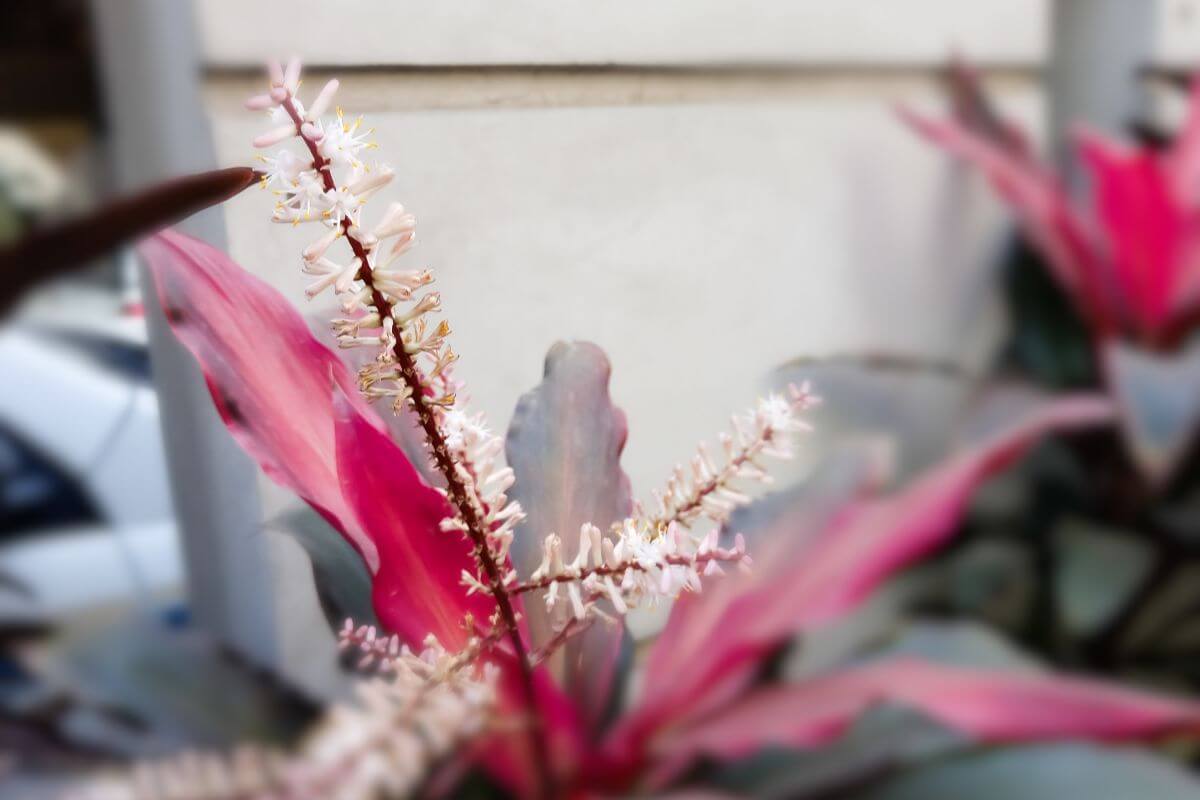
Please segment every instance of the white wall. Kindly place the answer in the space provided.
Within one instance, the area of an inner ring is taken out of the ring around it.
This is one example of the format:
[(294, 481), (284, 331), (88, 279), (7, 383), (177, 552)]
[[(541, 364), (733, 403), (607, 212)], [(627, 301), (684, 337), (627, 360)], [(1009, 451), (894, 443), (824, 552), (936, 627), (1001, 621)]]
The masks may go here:
[[(400, 199), (419, 216), (420, 242), (413, 264), (434, 266), (473, 401), (503, 426), (519, 394), (538, 382), (544, 352), (558, 338), (585, 338), (601, 343), (614, 362), (614, 396), (629, 414), (631, 434), (625, 463), (643, 497), (703, 438), (725, 428), (729, 412), (752, 403), (771, 370), (796, 355), (871, 350), (959, 357), (971, 343), (971, 312), (956, 300), (982, 279), (999, 216), (989, 197), (915, 140), (891, 115), (891, 93), (869, 85), (836, 88), (803, 84), (791, 97), (764, 102), (706, 102), (592, 107), (470, 108), (367, 113), (385, 156), (401, 176), (384, 199)], [(268, 224), (270, 197), (252, 191), (226, 207), (233, 256), (303, 301), (297, 254), (313, 232)], [(240, 164), (252, 156), (248, 142), (262, 122), (244, 113), (220, 111), (215, 118), (219, 159)], [(1035, 111), (1036, 92), (1018, 85), (1005, 98), (1027, 118)], [(928, 86), (905, 86), (902, 94), (929, 95)], [(966, 227), (947, 231), (938, 224), (947, 218)]]
[(1155, 47), (1155, 60), (1160, 63), (1193, 69), (1200, 61), (1200, 3), (1195, 0), (1155, 0), (1157, 19)]
[(695, 62), (786, 61), (877, 64), (924, 63), (955, 46), (983, 61), (1026, 62), (1043, 57), (1046, 40), (1046, 0), (691, 0), (527, 0), (499, 3), (488, 0), (342, 0), (338, 3), (315, 0), (205, 0), (197, 5), (206, 56), (219, 63), (257, 63), (267, 50), (296, 53), (324, 64), (662, 64)]
[[(1043, 127), (1039, 73), (1048, 58), (1050, 0), (608, 0), (432, 1), (422, 0), (204, 0), (195, 4), (219, 160), (247, 164), (258, 123), (237, 101), (261, 84), (242, 68), (271, 55), (299, 53), (337, 74), (340, 67), (370, 67), (344, 76), (341, 102), (378, 128), (379, 154), (400, 172), (390, 197), (399, 198), (420, 217), (422, 243), (413, 259), (436, 269), (474, 400), (502, 427), (517, 395), (537, 381), (543, 352), (558, 337), (590, 337), (613, 357), (615, 394), (631, 417), (627, 467), (644, 495), (700, 436), (710, 436), (760, 389), (769, 370), (791, 356), (874, 349), (979, 359), (995, 321), (970, 293), (986, 283), (984, 268), (1004, 219), (986, 192), (900, 128), (888, 110), (894, 101), (934, 102), (934, 71), (952, 51), (994, 68), (990, 80), (1004, 106), (1039, 131)], [(306, 234), (266, 225), (269, 202), (251, 193), (226, 206), (233, 255), (301, 300), (297, 254)], [(1157, 16), (1154, 61), (1179, 65), (1200, 61), (1200, 0), (1153, 0)], [(421, 65), (461, 65), (455, 70), (421, 69)]]

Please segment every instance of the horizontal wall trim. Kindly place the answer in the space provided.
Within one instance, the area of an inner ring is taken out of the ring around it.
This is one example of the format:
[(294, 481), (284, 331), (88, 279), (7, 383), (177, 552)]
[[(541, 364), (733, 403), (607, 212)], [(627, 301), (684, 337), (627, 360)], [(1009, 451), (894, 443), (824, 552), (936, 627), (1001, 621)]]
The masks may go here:
[[(310, 93), (334, 75), (343, 80), (338, 102), (361, 112), (399, 110), (474, 108), (526, 108), (726, 102), (768, 102), (815, 96), (905, 96), (937, 84), (945, 68), (893, 68), (764, 66), (727, 68), (708, 65), (639, 68), (623, 65), (607, 67), (404, 67), (312, 67), (305, 70), (305, 81)], [(223, 67), (206, 70), (205, 88), (211, 111), (218, 113), (239, 113), (244, 97), (263, 89), (265, 79), (260, 69)], [(1041, 69), (993, 65), (980, 68), (990, 86), (999, 89), (1040, 85)]]
[[(758, 75), (883, 77), (894, 76), (927, 76), (940, 74), (949, 62), (949, 58), (917, 65), (908, 61), (863, 63), (859, 62), (795, 62), (773, 61), (699, 62), (676, 64), (643, 63), (574, 64), (508, 63), (493, 65), (465, 64), (343, 64), (305, 63), (305, 74), (334, 73), (342, 75), (428, 75), (495, 74), (541, 74), (583, 76), (630, 75)], [(1035, 76), (1042, 72), (1043, 65), (1040, 61), (971, 61), (974, 67), (988, 75)], [(247, 62), (236, 64), (212, 64), (205, 67), (204, 74), (211, 79), (252, 77), (264, 73), (261, 65)]]

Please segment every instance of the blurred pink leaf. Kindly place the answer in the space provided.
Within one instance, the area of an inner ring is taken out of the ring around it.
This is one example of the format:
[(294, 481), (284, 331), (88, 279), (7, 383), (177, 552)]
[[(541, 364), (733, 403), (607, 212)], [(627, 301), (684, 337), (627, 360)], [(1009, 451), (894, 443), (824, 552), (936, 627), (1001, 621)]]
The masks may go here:
[(886, 703), (910, 707), (949, 727), (984, 742), (994, 743), (1079, 737), (1102, 740), (1128, 740), (1183, 730), (1200, 731), (1200, 703), (1121, 688), (1095, 681), (1040, 674), (949, 667), (912, 659), (897, 659), (845, 670), (797, 684), (778, 686), (754, 692), (731, 707), (691, 727), (666, 733), (652, 745), (657, 756), (665, 763), (675, 772), (701, 755), (733, 760), (767, 746), (814, 747), (838, 738), (866, 709)]
[(1106, 237), (1116, 291), (1125, 298), (1126, 324), (1149, 335), (1165, 327), (1172, 311), (1173, 285), (1179, 277), (1174, 268), (1183, 256), (1189, 209), (1176, 202), (1163, 158), (1155, 151), (1128, 147), (1090, 131), (1081, 131), (1077, 138), (1081, 155), (1091, 174), (1095, 210)]
[(378, 618), (387, 630), (394, 632), (415, 646), (431, 632), (447, 647), (454, 650), (464, 645), (468, 635), (461, 622), (470, 613), (478, 623), (485, 624), (495, 609), (494, 599), (482, 593), (467, 595), (460, 582), (463, 570), (473, 571), (475, 566), (469, 542), (458, 532), (441, 532), (439, 522), (451, 512), (445, 497), (423, 481), (396, 443), (358, 412), (350, 398), (338, 390), (335, 398), (337, 465), (342, 491), (365, 531), (370, 532), (379, 556), (379, 567), (373, 578), (373, 602)]
[(655, 730), (680, 724), (682, 717), (695, 718), (730, 701), (744, 689), (764, 657), (800, 632), (830, 622), (854, 609), (880, 583), (951, 538), (974, 490), (987, 478), (1008, 466), (1048, 433), (1076, 429), (1108, 421), (1114, 416), (1111, 402), (1099, 395), (1076, 395), (1049, 401), (1018, 423), (932, 469), (896, 495), (851, 503), (824, 528), (814, 531), (793, 527), (806, 516), (804, 508), (782, 514), (760, 540), (751, 575), (731, 576), (677, 602), (665, 629), (650, 650), (639, 702), (611, 739), (618, 758), (640, 749), (638, 742)]
[(1083, 305), (1083, 310), (1102, 322), (1107, 319), (1108, 307), (1106, 291), (1089, 284), (1097, 275), (1093, 235), (1084, 219), (1076, 214), (1057, 178), (1038, 164), (1029, 154), (1015, 151), (1001, 141), (997, 141), (954, 120), (937, 120), (903, 107), (897, 110), (901, 118), (923, 137), (978, 168), (1021, 221), (1030, 237), (1043, 252), (1058, 282)]
[[(249, 274), (220, 251), (201, 241), (167, 230), (143, 242), (139, 249), (149, 265), (165, 315), (176, 335), (199, 362), (216, 407), (232, 435), (272, 479), (300, 495), (349, 539), (373, 573), (379, 569), (378, 550), (347, 504), (338, 479), (333, 420), (333, 387), (340, 384), (356, 397), (353, 377), (335, 354), (317, 342), (294, 307), (269, 285)], [(353, 411), (376, 428), (382, 424), (364, 401), (354, 400)]]
[(1164, 150), (1123, 145), (1086, 130), (1077, 135), (1078, 150), (1092, 177), (1088, 208), (1073, 208), (1058, 179), (1012, 138), (1013, 126), (992, 113), (978, 113), (979, 102), (963, 103), (957, 96), (954, 119), (936, 120), (905, 108), (900, 109), (900, 117), (927, 139), (979, 168), (1022, 222), (1028, 236), (1040, 248), (1054, 274), (1103, 338), (1120, 331), (1157, 345), (1174, 343), (1194, 323), (1200, 310), (1200, 212), (1194, 187), (1200, 172), (1200, 86), (1194, 86), (1188, 119), (1178, 137)]
[(789, 580), (779, 585), (803, 629), (829, 622), (851, 611), (891, 574), (945, 542), (955, 531), (966, 506), (980, 483), (1009, 466), (1049, 433), (1077, 430), (1113, 420), (1114, 406), (1107, 397), (1096, 394), (1062, 395), (1045, 402), (1013, 425), (925, 473), (900, 493), (853, 506), (802, 555), (802, 561), (783, 571)]
[(1032, 163), (1035, 157), (1033, 147), (1024, 131), (997, 112), (984, 90), (978, 71), (971, 63), (954, 56), (946, 71), (946, 81), (955, 119), (962, 126), (998, 146), (1015, 159)]
[[(535, 569), (542, 556), (542, 539), (553, 531), (563, 537), (565, 559), (576, 555), (580, 525), (590, 522), (603, 528), (630, 515), (632, 504), (629, 480), (619, 464), (628, 429), (624, 413), (613, 405), (609, 393), (610, 363), (600, 347), (584, 342), (558, 342), (547, 353), (543, 382), (520, 398), (506, 437), (506, 457), (517, 478), (512, 494), (529, 516), (517, 530), (512, 551), (517, 569), (525, 575)], [(550, 664), (593, 727), (608, 708), (625, 626), (599, 624), (572, 640)], [(545, 642), (553, 631), (540, 593), (525, 602), (534, 645)]]

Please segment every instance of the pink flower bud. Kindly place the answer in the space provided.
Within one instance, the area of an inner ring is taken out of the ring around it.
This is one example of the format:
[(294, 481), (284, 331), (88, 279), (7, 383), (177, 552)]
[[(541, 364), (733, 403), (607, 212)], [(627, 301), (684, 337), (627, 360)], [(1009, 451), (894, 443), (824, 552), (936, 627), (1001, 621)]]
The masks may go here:
[(321, 117), (328, 109), (336, 92), (340, 85), (338, 79), (332, 79), (326, 83), (321, 91), (314, 100), (307, 113), (307, 118), (311, 121), (315, 121)]
[(298, 89), (301, 67), (301, 63), (298, 57), (292, 57), (289, 61), (282, 77), (282, 84), (288, 91), (293, 93)]
[(295, 125), (289, 124), (274, 129), (258, 136), (252, 142), (253, 146), (257, 148), (266, 148), (271, 147), (289, 138), (295, 134)]
[(244, 103), (245, 107), (250, 110), (264, 110), (278, 105), (278, 101), (269, 94), (263, 94), (250, 97)]

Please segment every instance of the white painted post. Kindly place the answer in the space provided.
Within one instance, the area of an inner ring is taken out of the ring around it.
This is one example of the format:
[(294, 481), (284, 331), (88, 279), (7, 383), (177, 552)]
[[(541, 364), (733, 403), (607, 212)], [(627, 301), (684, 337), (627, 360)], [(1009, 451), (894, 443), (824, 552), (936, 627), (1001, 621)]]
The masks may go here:
[(1152, 52), (1157, 4), (1148, 0), (1054, 0), (1052, 11), (1052, 46), (1048, 77), (1050, 129), (1058, 160), (1074, 184), (1078, 182), (1078, 165), (1073, 163), (1069, 143), (1072, 127), (1082, 121), (1109, 131), (1117, 131), (1148, 108), (1147, 100), (1138, 84), (1138, 71), (1149, 59)]
[[(261, 529), (256, 469), (230, 438), (215, 411), (196, 364), (170, 333), (157, 303), (146, 302), (152, 359), (174, 501), (186, 563), (191, 607), (199, 623), (233, 649), (262, 666), (276, 666), (276, 640), (267, 545)], [(92, 11), (103, 78), (107, 126), (116, 186), (124, 189), (177, 174), (213, 168), (215, 163), (208, 125), (201, 108), (199, 66), (191, 4), (182, 0), (93, 0)], [(226, 235), (220, 210), (212, 209), (193, 216), (180, 227), (190, 234), (222, 246)], [(143, 274), (143, 290), (149, 289)]]

